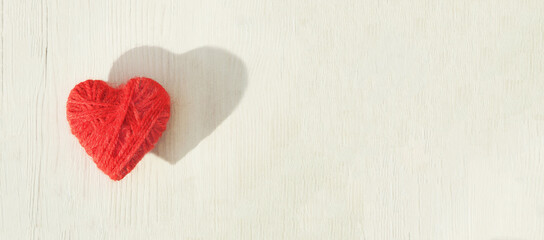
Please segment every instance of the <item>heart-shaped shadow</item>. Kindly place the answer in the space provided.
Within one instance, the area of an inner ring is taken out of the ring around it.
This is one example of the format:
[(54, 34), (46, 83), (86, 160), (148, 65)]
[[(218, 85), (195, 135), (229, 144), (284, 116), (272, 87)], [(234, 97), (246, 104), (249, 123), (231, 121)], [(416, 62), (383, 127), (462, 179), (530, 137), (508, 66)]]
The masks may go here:
[(210, 47), (203, 47), (181, 54), (176, 54), (159, 47), (143, 46), (127, 51), (114, 62), (108, 77), (108, 82), (114, 86), (123, 84), (132, 77), (139, 76), (149, 77), (160, 83), (170, 95), (171, 101), (171, 116), (166, 130), (152, 152), (170, 163), (174, 164), (180, 160), (206, 137), (212, 133), (233, 111), (240, 101), (247, 86), (247, 75), (244, 63), (236, 56), (224, 50)]

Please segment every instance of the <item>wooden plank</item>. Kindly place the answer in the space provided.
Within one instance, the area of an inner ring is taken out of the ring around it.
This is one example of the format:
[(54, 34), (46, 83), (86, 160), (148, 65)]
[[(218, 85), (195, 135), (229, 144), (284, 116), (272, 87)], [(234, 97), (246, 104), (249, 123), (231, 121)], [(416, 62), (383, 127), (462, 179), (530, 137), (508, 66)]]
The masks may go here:
[(10, 1), (3, 1), (2, 8), (2, 89), (1, 93), (2, 109), (2, 145), (0, 178), (3, 180), (0, 186), (2, 198), (1, 206), (2, 216), (1, 220), (4, 238), (36, 238), (35, 229), (43, 223), (43, 200), (42, 191), (44, 182), (43, 165), (47, 160), (46, 154), (50, 145), (46, 135), (43, 131), (47, 113), (46, 105), (48, 101), (46, 97), (47, 81), (47, 25), (45, 19), (47, 18), (46, 3), (39, 1), (28, 1), (24, 2)]

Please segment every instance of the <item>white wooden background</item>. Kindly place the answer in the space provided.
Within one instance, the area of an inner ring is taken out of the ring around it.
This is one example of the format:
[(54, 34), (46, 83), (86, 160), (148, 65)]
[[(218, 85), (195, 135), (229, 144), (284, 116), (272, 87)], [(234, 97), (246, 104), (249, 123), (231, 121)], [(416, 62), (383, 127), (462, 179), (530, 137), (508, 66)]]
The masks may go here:
[[(539, 0), (452, 0), (448, 1), (400, 0), (314, 0), (193, 0), (145, 1), (3, 0), (1, 6), (0, 163), (0, 239), (479, 239), (512, 240), (544, 238), (544, 2)], [(70, 132), (65, 111), (68, 93), (77, 83), (87, 79), (103, 79), (118, 85), (134, 75), (147, 75), (162, 83), (172, 96), (173, 114), (166, 133), (157, 146), (124, 180), (115, 183), (98, 170)]]

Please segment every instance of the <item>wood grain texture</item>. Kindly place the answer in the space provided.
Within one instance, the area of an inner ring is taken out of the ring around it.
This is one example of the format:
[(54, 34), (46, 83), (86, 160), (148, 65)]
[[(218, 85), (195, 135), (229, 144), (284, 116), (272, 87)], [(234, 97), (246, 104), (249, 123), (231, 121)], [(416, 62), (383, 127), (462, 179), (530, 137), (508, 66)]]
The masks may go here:
[[(383, 1), (365, 0), (323, 1), (252, 0), (154, 1), (3, 0), (1, 6), (0, 151), (0, 239), (476, 239), (544, 239), (544, 2), (537, 0)], [(117, 85), (138, 74), (156, 78), (173, 96), (173, 118), (160, 144), (122, 181), (115, 183), (97, 169), (69, 130), (65, 110), (68, 93), (77, 83), (87, 79), (103, 79)]]

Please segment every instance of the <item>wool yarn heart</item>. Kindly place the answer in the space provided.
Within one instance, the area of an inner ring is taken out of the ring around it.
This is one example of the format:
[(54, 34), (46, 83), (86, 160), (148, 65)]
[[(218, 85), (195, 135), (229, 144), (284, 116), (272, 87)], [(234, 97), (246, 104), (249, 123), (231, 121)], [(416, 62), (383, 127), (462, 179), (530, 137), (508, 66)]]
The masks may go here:
[(141, 77), (136, 77), (131, 79), (124, 85), (114, 88), (110, 87), (106, 82), (99, 80), (87, 80), (76, 85), (70, 92), (67, 103), (67, 118), (72, 132), (78, 139), (80, 143), (99, 168), (113, 180), (119, 180), (125, 177), (131, 171), (147, 152), (151, 151), (166, 128), (170, 115), (170, 98), (167, 92), (160, 84), (149, 78)]

